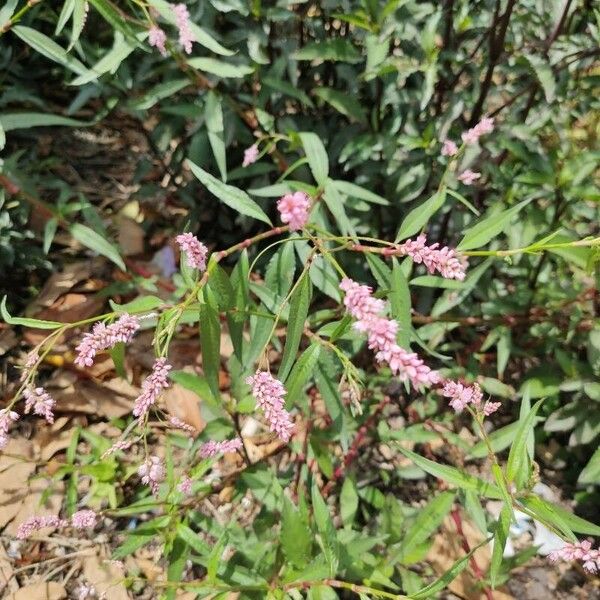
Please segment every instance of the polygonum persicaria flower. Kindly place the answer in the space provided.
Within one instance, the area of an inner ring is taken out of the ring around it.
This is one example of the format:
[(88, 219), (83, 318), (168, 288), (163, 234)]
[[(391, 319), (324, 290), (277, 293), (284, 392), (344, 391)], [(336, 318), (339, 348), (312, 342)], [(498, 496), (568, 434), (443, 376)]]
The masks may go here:
[(498, 410), (501, 406), (501, 402), (494, 402), (486, 401), (485, 405), (484, 405), (482, 410), (484, 415), (488, 416), (492, 414)]
[(180, 419), (178, 417), (172, 416), (169, 420), (169, 424), (173, 427), (184, 431), (194, 436), (197, 432), (196, 428)]
[(54, 424), (54, 417), (53, 410), (55, 403), (54, 399), (49, 395), (43, 387), (28, 387), (22, 392), (25, 399), (25, 413), (28, 414), (31, 410), (36, 415), (44, 417), (49, 424)]
[(600, 549), (593, 549), (591, 542), (587, 541), (572, 543), (567, 543), (561, 548), (550, 553), (548, 557), (550, 561), (555, 562), (562, 560), (565, 561), (579, 561), (583, 563), (583, 568), (587, 571), (594, 574), (600, 570)]
[(191, 54), (192, 50), (192, 43), (196, 41), (195, 37), (191, 30), (191, 24), (187, 7), (182, 3), (173, 6), (172, 10), (175, 16), (176, 24), (179, 31), (179, 42), (187, 54)]
[(71, 520), (71, 524), (75, 529), (79, 529), (94, 528), (96, 524), (97, 520), (97, 514), (93, 510), (86, 509), (77, 511), (72, 515)]
[(244, 157), (242, 165), (244, 168), (252, 164), (258, 159), (259, 153), (258, 144), (255, 143), (244, 151)]
[(181, 477), (180, 481), (177, 486), (177, 490), (182, 493), (186, 495), (191, 495), (192, 491), (192, 487), (193, 481), (187, 476), (185, 475)]
[(345, 292), (344, 303), (349, 314), (358, 320), (353, 326), (357, 331), (367, 334), (369, 348), (375, 352), (375, 357), (378, 362), (388, 364), (393, 373), (403, 381), (409, 381), (414, 387), (429, 386), (438, 382), (440, 378), (438, 373), (429, 368), (416, 354), (405, 350), (396, 343), (396, 338), (399, 326), (397, 321), (385, 318), (379, 314), (386, 309), (386, 302), (372, 297), (372, 291), (370, 287), (359, 284), (345, 277), (340, 284), (340, 289)]
[(9, 409), (0, 409), (0, 449), (5, 448), (8, 443), (8, 434), (10, 426), (19, 419), (19, 414)]
[(166, 56), (167, 52), (165, 46), (167, 38), (166, 34), (159, 26), (153, 25), (149, 31), (149, 35), (148, 39), (150, 46), (157, 48), (162, 56)]
[(343, 278), (339, 287), (345, 294), (343, 301), (345, 307), (348, 313), (353, 317), (360, 320), (375, 316), (384, 311), (386, 307), (385, 301), (372, 297), (372, 289), (368, 286), (359, 284), (348, 278)]
[(141, 478), (142, 483), (148, 485), (151, 489), (152, 493), (156, 496), (158, 495), (160, 483), (164, 481), (166, 475), (163, 463), (157, 456), (150, 456), (138, 469), (138, 474)]
[(202, 445), (199, 451), (201, 458), (207, 458), (212, 457), (218, 454), (231, 453), (241, 449), (242, 447), (242, 440), (237, 437), (230, 440), (220, 441), (218, 442), (211, 440)]
[(478, 384), (469, 385), (465, 385), (459, 382), (449, 380), (444, 383), (441, 393), (444, 397), (450, 398), (450, 406), (457, 412), (462, 411), (469, 404), (473, 404), (476, 408), (480, 407), (482, 399), (482, 393)]
[(461, 136), (463, 141), (468, 144), (474, 144), (478, 142), (479, 138), (483, 135), (491, 133), (494, 129), (494, 122), (493, 118), (485, 117), (472, 128), (465, 132), (463, 132)]
[(408, 240), (397, 247), (396, 253), (402, 256), (409, 256), (418, 264), (423, 263), (430, 273), (439, 272), (442, 277), (463, 281), (466, 275), (465, 269), (467, 264), (467, 258), (462, 256), (453, 249), (445, 246), (440, 248), (438, 242), (428, 246), (426, 243), (426, 236), (422, 233), (414, 240)]
[(124, 451), (128, 449), (133, 445), (134, 441), (124, 440), (119, 440), (116, 442), (101, 455), (101, 459), (104, 459), (118, 451)]
[(58, 528), (68, 526), (69, 522), (54, 515), (47, 516), (32, 516), (18, 526), (16, 537), (21, 540), (30, 537), (35, 532), (47, 527)]
[(276, 433), (282, 441), (288, 442), (291, 436), (294, 426), (290, 415), (284, 408), (284, 402), (283, 397), (286, 393), (285, 387), (283, 386), (282, 382), (276, 379), (268, 372), (258, 370), (254, 376), (250, 376), (246, 379), (246, 383), (251, 386), (253, 395), (257, 402), (257, 406), (262, 409), (269, 424), (270, 430)]
[(155, 404), (162, 393), (169, 385), (168, 374), (172, 367), (167, 363), (166, 358), (162, 357), (155, 360), (151, 374), (142, 382), (142, 391), (135, 401), (133, 410), (133, 414), (141, 420), (147, 413), (150, 407)]
[(280, 198), (277, 204), (277, 208), (280, 213), (282, 222), (287, 223), (292, 231), (300, 230), (306, 225), (309, 216), (310, 200), (308, 196), (303, 192), (298, 191), (292, 194), (287, 194)]
[(467, 169), (458, 175), (457, 179), (466, 185), (470, 185), (474, 183), (478, 179), (481, 177), (481, 174), (473, 171), (469, 169)]
[(458, 147), (454, 141), (446, 139), (443, 143), (441, 152), (442, 156), (446, 156), (451, 157), (456, 155), (458, 151)]
[(195, 268), (203, 272), (206, 268), (206, 261), (208, 250), (206, 246), (196, 238), (193, 234), (188, 232), (177, 236), (176, 240), (180, 247), (181, 252), (185, 252), (187, 259), (187, 265), (192, 268)]
[(141, 325), (138, 318), (125, 313), (115, 322), (108, 326), (101, 322), (95, 324), (91, 332), (85, 334), (82, 340), (76, 349), (77, 356), (73, 362), (80, 367), (88, 367), (93, 365), (94, 359), (98, 352), (114, 347), (118, 343), (129, 343)]
[(96, 597), (96, 590), (94, 586), (90, 584), (81, 583), (77, 589), (77, 600), (87, 600)]

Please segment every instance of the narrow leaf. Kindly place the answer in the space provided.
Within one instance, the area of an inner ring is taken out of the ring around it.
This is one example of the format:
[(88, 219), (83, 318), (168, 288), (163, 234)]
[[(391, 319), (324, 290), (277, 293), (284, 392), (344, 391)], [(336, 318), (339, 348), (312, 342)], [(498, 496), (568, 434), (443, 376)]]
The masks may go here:
[(109, 242), (103, 237), (87, 226), (76, 223), (70, 226), (69, 230), (72, 236), (83, 245), (93, 251), (108, 258), (122, 270), (126, 272), (126, 267), (116, 247)]

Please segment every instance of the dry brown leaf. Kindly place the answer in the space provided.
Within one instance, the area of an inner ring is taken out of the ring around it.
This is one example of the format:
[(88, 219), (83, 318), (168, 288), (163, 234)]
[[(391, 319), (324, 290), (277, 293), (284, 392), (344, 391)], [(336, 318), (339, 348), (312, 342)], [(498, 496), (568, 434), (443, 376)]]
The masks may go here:
[(133, 405), (133, 400), (137, 395), (137, 390), (122, 380), (117, 384), (113, 381), (105, 383), (99, 383), (89, 380), (79, 382), (77, 386), (70, 386), (65, 390), (55, 395), (57, 411), (91, 414), (114, 418), (121, 417), (131, 412)]
[[(33, 456), (33, 444), (27, 440), (14, 438), (9, 441), (4, 454), (0, 455), (0, 529), (7, 525), (19, 512), (23, 498), (27, 496), (29, 488), (28, 479), (35, 470), (35, 464), (29, 461)], [(24, 457), (22, 461), (6, 454), (8, 454)]]
[(0, 542), (0, 596), (9, 591), (16, 591), (18, 588), (18, 583), (13, 577), (13, 568), (5, 549), (3, 545)]
[(112, 563), (104, 560), (97, 556), (90, 556), (83, 559), (83, 573), (86, 581), (93, 585), (99, 595), (106, 592), (106, 596), (112, 600), (129, 600), (129, 596), (125, 587), (122, 581), (124, 577), (122, 570)]
[(136, 556), (134, 560), (137, 567), (142, 573), (147, 580), (151, 583), (155, 581), (163, 574), (163, 570), (155, 561), (145, 558)]
[(117, 228), (118, 226), (118, 242), (124, 256), (131, 256), (143, 253), (144, 249), (144, 240), (145, 232), (133, 219), (120, 215), (118, 219)]
[(67, 598), (67, 593), (64, 587), (60, 584), (56, 582), (41, 582), (34, 584), (25, 586), (20, 589), (9, 597), (9, 600), (62, 600)]
[(13, 329), (8, 328), (0, 330), (0, 356), (4, 355), (7, 352), (14, 347), (18, 343), (18, 339)]
[(26, 314), (30, 315), (36, 313), (42, 308), (49, 307), (61, 296), (69, 291), (78, 283), (89, 278), (91, 274), (93, 265), (91, 261), (85, 260), (67, 265), (63, 270), (50, 276), (41, 291), (33, 302), (27, 308)]
[(166, 407), (169, 414), (182, 420), (192, 426), (199, 432), (205, 428), (206, 424), (201, 415), (200, 410), (200, 398), (194, 393), (178, 384), (174, 384), (166, 390), (163, 396)]

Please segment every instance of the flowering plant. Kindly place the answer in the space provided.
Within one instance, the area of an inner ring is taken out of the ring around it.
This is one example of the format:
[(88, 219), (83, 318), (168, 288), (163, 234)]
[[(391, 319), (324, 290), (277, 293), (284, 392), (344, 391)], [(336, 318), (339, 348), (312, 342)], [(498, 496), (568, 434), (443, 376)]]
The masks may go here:
[[(224, 243), (194, 217), (195, 203), (188, 194), (189, 219), (170, 227), (169, 257), (176, 249), (180, 262), (162, 270), (169, 282), (162, 294), (151, 280), (126, 288), (127, 302), (95, 317), (66, 322), (11, 316), (4, 297), (0, 309), (5, 324), (48, 332), (30, 347), (10, 396), (0, 407), (0, 449), (6, 451), (28, 414), (53, 425), (61, 402), (44, 380), (44, 364), (60, 345), (77, 338), (70, 367), (80, 377), (92, 377), (99, 358), (109, 353), (117, 372), (137, 389), (128, 414), (116, 422), (118, 435), (96, 436), (82, 427), (51, 481), (70, 481), (68, 503), (56, 514), (35, 513), (19, 523), (16, 536), (24, 544), (40, 541), (48, 530), (91, 533), (110, 521), (124, 527), (111, 556), (123, 582), (133, 591), (146, 584), (169, 599), (181, 589), (211, 599), (234, 593), (244, 598), (337, 598), (348, 592), (363, 597), (427, 599), (450, 587), (461, 574), (471, 573), (480, 594), (489, 599), (509, 575), (511, 530), (522, 514), (552, 534), (551, 561), (576, 561), (590, 575), (600, 570), (599, 550), (585, 537), (600, 534), (600, 527), (543, 496), (534, 436), (546, 404), (532, 376), (516, 395), (491, 376), (464, 342), (478, 326), (495, 326), (475, 353), (497, 344), (499, 374), (506, 366), (512, 319), (478, 299), (461, 316), (447, 315), (486, 285), (508, 304), (513, 276), (495, 277), (496, 269), (521, 269), (526, 260), (540, 259), (527, 273), (526, 288), (533, 289), (549, 255), (575, 259), (578, 277), (596, 261), (600, 244), (591, 219), (577, 215), (569, 236), (554, 230), (563, 213), (556, 208), (548, 235), (531, 226), (520, 237), (512, 231), (546, 199), (515, 192), (487, 209), (477, 195), (498, 176), (502, 160), (491, 166), (486, 145), (502, 139), (498, 152), (527, 153), (508, 123), (483, 111), (490, 84), (486, 75), (476, 98), (467, 98), (469, 118), (444, 121), (437, 129), (424, 124), (421, 137), (402, 134), (402, 153), (417, 149), (431, 165), (428, 177), (421, 177), (422, 164), (411, 164), (408, 183), (396, 167), (391, 188), (365, 183), (375, 153), (395, 155), (381, 122), (397, 91), (394, 84), (378, 92), (379, 102), (368, 141), (347, 139), (337, 155), (304, 120), (287, 121), (296, 108), (284, 105), (278, 127), (251, 85), (238, 93), (223, 86), (254, 71), (240, 61), (193, 55), (199, 46), (224, 58), (233, 55), (206, 26), (195, 25), (193, 5), (135, 1), (133, 16), (103, 0), (91, 0), (92, 7), (115, 28), (114, 49), (88, 69), (42, 33), (20, 23), (37, 2), (9, 14), (3, 30), (78, 74), (72, 85), (86, 85), (114, 71), (135, 49), (190, 79), (168, 78), (131, 103), (132, 110), (145, 111), (193, 83), (201, 93), (205, 132), (187, 147), (175, 171), (167, 164), (164, 177), (180, 186), (184, 180), (217, 203), (217, 215), (230, 220), (232, 243)], [(384, 81), (398, 59), (385, 35), (389, 16), (403, 9), (392, 2), (387, 10), (331, 17), (366, 30), (366, 70), (357, 81)], [(434, 77), (446, 69), (434, 41), (442, 12), (427, 20), (422, 42), (424, 91), (415, 104), (440, 116), (451, 79)], [(69, 206), (53, 210), (43, 238), (49, 247), (58, 227), (126, 272), (130, 265), (103, 234), (72, 220), (78, 209)], [(414, 568), (423, 562), (446, 519), (460, 540), (460, 554), (441, 570)], [(133, 552), (158, 544), (167, 564), (165, 578), (149, 583), (125, 561)], [(172, 411), (164, 397), (177, 386), (195, 394), (208, 424), (204, 430)], [(341, 36), (325, 43), (297, 49), (295, 61), (356, 61)], [(253, 130), (244, 146), (236, 141), (237, 169), (227, 172), (226, 107)], [(364, 111), (337, 90), (321, 86), (315, 94), (351, 122), (369, 127)], [(72, 19), (71, 49), (81, 41), (89, 3), (70, 2), (57, 19), (63, 25)], [(192, 332), (199, 335), (201, 364), (181, 364), (173, 351), (174, 343)], [(0, 178), (3, 189), (36, 206), (49, 207), (15, 183), (15, 170), (9, 162)], [(261, 82), (311, 108), (313, 102), (303, 91), (270, 74)], [(399, 500), (400, 490), (426, 481), (425, 505)], [(381, 445), (381, 468), (370, 478), (373, 461), (361, 460), (374, 439)], [(149, 360), (143, 373), (126, 368), (135, 343)], [(513, 3), (504, 14), (494, 13), (492, 42), (505, 34)], [(256, 65), (264, 64), (260, 30), (247, 47)], [(195, 103), (172, 104), (166, 112), (195, 119)], [(12, 115), (0, 119), (7, 131), (21, 128), (24, 118)], [(78, 482), (88, 476), (93, 482), (88, 493), (79, 493)], [(256, 175), (261, 187), (231, 183)], [(509, 398), (520, 397), (519, 416), (513, 417)], [(390, 200), (398, 194), (411, 204), (400, 209)], [(476, 543), (465, 534), (467, 520), (474, 523)], [(177, 156), (182, 150), (165, 145), (161, 152)], [(253, 93), (252, 115), (241, 105)], [(261, 17), (260, 3), (251, 3), (254, 19)], [(97, 594), (85, 583), (80, 598)], [(443, 445), (444, 455), (435, 454), (434, 441)], [(281, 174), (271, 181), (272, 162)], [(53, 117), (46, 124), (72, 124)]]

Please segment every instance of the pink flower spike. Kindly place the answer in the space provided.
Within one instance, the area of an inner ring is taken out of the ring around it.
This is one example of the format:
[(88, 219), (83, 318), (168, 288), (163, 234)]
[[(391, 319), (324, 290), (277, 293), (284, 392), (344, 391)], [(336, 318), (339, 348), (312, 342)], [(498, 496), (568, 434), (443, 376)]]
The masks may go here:
[(258, 159), (259, 153), (258, 144), (255, 143), (244, 151), (244, 157), (242, 165), (244, 168), (254, 163)]
[(203, 444), (200, 448), (199, 453), (202, 458), (209, 458), (217, 455), (218, 454), (232, 453), (242, 448), (243, 446), (242, 440), (238, 437), (228, 440), (216, 442), (211, 440)]
[(4, 409), (0, 409), (0, 449), (5, 448), (8, 443), (8, 434), (10, 426), (19, 419), (19, 414), (6, 408)]
[(118, 343), (129, 343), (133, 338), (140, 326), (138, 318), (125, 313), (114, 323), (107, 326), (101, 322), (95, 324), (91, 332), (84, 335), (82, 340), (76, 349), (77, 356), (73, 362), (80, 367), (89, 367), (93, 365), (94, 359), (98, 352), (114, 347)]
[(498, 410), (501, 406), (501, 402), (493, 402), (487, 401), (484, 406), (483, 408), (483, 412), (485, 416), (488, 416), (492, 414)]
[(76, 529), (81, 529), (94, 528), (96, 524), (97, 520), (97, 514), (93, 510), (85, 509), (76, 512), (72, 515), (71, 520), (71, 525)]
[(206, 262), (208, 251), (207, 247), (201, 242), (191, 233), (188, 232), (177, 236), (176, 241), (180, 247), (181, 252), (185, 253), (187, 257), (187, 265), (192, 268), (195, 268), (203, 272), (206, 268)]
[(287, 443), (291, 437), (294, 425), (292, 421), (289, 413), (285, 410), (283, 396), (287, 393), (282, 383), (276, 379), (267, 371), (257, 371), (254, 376), (251, 376), (246, 379), (246, 383), (252, 387), (252, 394), (257, 402), (257, 406), (262, 409), (269, 424), (270, 430), (276, 433), (281, 440)]
[(449, 380), (445, 382), (441, 392), (442, 395), (450, 399), (449, 405), (457, 412), (461, 412), (468, 404), (472, 404), (478, 407), (481, 405), (482, 397), (482, 393), (479, 385), (475, 383), (471, 386), (465, 385), (459, 382)]
[(54, 399), (48, 394), (44, 388), (40, 387), (36, 388), (30, 387), (23, 390), (23, 395), (25, 399), (25, 412), (26, 414), (33, 410), (34, 414), (44, 417), (49, 424), (54, 424), (54, 416), (53, 411), (55, 403)]
[(169, 424), (173, 427), (184, 431), (191, 435), (196, 435), (197, 431), (196, 428), (180, 419), (178, 417), (172, 416), (169, 420)]
[(456, 155), (458, 151), (458, 147), (454, 141), (447, 139), (443, 142), (443, 144), (441, 152), (442, 156), (452, 157)]
[(189, 12), (185, 4), (181, 3), (172, 7), (172, 10), (175, 16), (176, 24), (179, 31), (179, 42), (187, 54), (191, 54), (192, 50), (192, 43), (196, 41), (195, 37), (191, 30), (191, 25), (189, 17)]
[(480, 173), (467, 169), (460, 174), (457, 178), (461, 182), (466, 185), (471, 185), (475, 181), (481, 177)]
[(339, 287), (345, 294), (343, 302), (348, 313), (356, 319), (367, 319), (378, 315), (386, 309), (386, 304), (383, 300), (377, 299), (372, 297), (372, 289), (368, 286), (359, 284), (348, 278), (343, 278)]
[(142, 383), (142, 392), (135, 401), (133, 411), (133, 415), (137, 417), (141, 421), (148, 412), (151, 406), (154, 405), (164, 390), (170, 386), (168, 374), (172, 367), (167, 363), (166, 358), (162, 357), (155, 360), (152, 372)]
[(494, 129), (494, 122), (493, 118), (484, 117), (472, 128), (465, 132), (461, 136), (463, 141), (467, 144), (476, 144), (481, 136), (491, 133)]
[(148, 38), (150, 46), (157, 48), (162, 56), (165, 57), (167, 56), (167, 52), (165, 46), (166, 41), (167, 37), (165, 33), (162, 29), (155, 25), (153, 25), (149, 31), (149, 38)]
[(138, 474), (141, 478), (142, 483), (149, 485), (153, 494), (156, 496), (158, 495), (160, 483), (164, 481), (166, 475), (164, 466), (160, 458), (156, 456), (150, 456), (138, 469)]
[(306, 193), (298, 191), (292, 194), (287, 194), (280, 198), (277, 204), (277, 208), (280, 213), (282, 222), (289, 224), (291, 231), (301, 230), (306, 224), (309, 216), (310, 200)]
[(49, 515), (47, 516), (32, 516), (18, 526), (16, 537), (22, 540), (28, 538), (35, 532), (48, 527), (59, 528), (68, 526), (69, 522), (54, 515)]
[(183, 475), (180, 480), (179, 484), (177, 486), (177, 490), (182, 493), (186, 495), (192, 495), (192, 487), (193, 481), (187, 475)]

